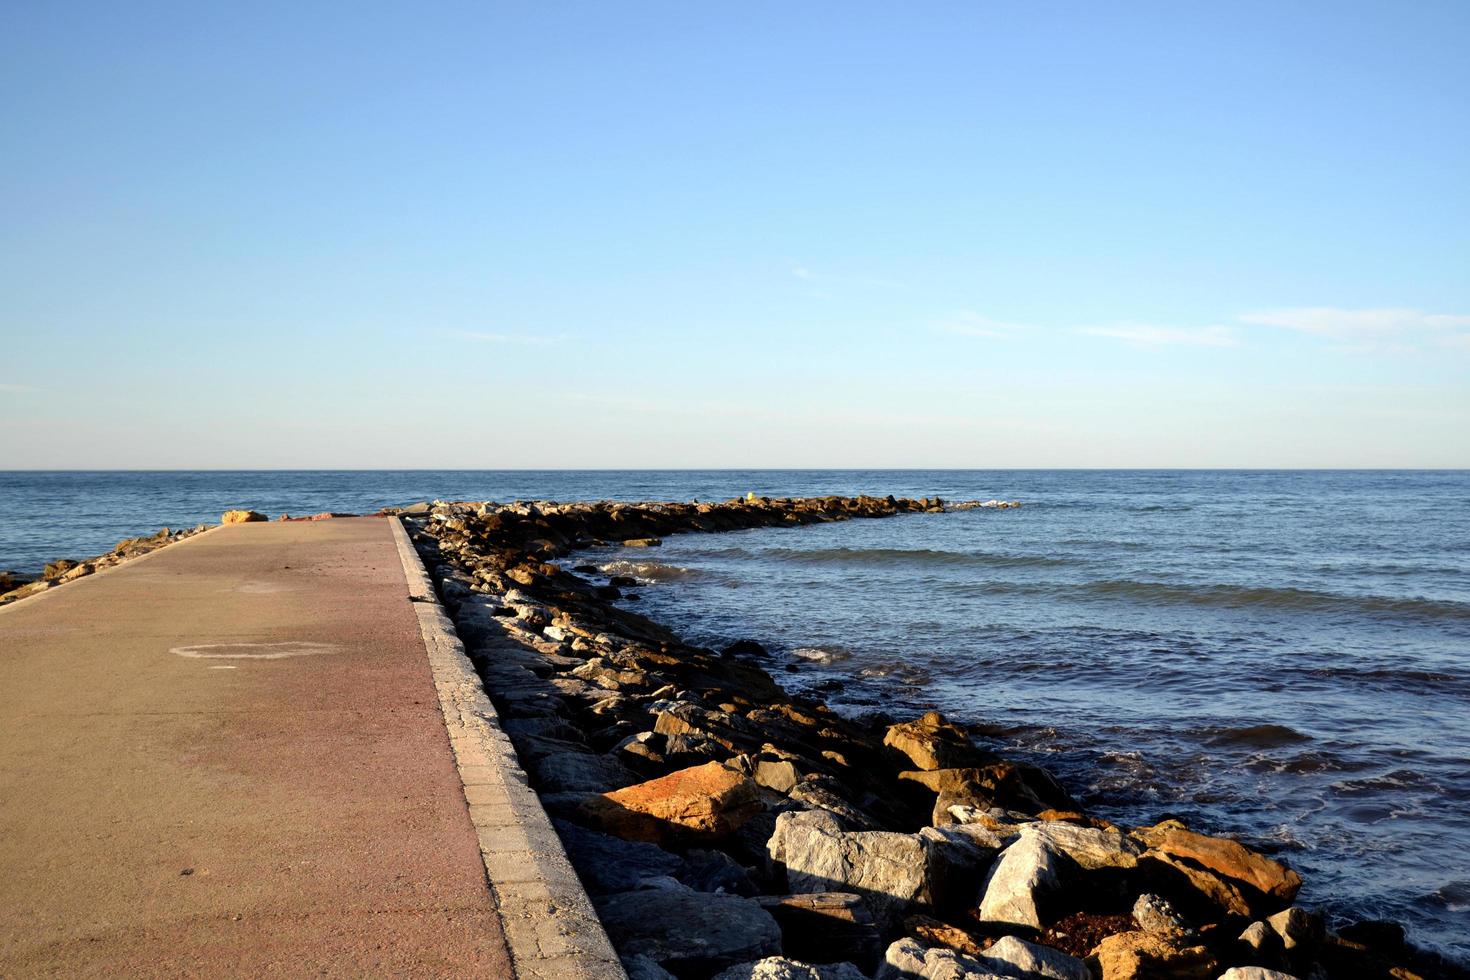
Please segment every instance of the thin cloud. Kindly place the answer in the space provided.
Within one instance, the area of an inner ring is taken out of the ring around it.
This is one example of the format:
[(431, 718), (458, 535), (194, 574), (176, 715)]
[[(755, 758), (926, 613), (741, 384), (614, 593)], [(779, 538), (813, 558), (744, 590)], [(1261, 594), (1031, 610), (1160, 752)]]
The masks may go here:
[(513, 334), (497, 332), (459, 330), (451, 332), (451, 336), (464, 340), (504, 345), (525, 346), (547, 346), (561, 343), (565, 338), (561, 336), (550, 336), (530, 334)]
[(1236, 317), (1242, 323), (1280, 328), (1341, 341), (1360, 341), (1438, 333), (1446, 330), (1470, 327), (1470, 316), (1433, 314), (1410, 308), (1345, 309), (1329, 307), (1302, 307), (1249, 312)]
[(1157, 346), (1174, 345), (1212, 347), (1238, 347), (1238, 340), (1231, 327), (1219, 325), (1196, 327), (1176, 327), (1145, 325), (1121, 325), (1117, 326), (1095, 326), (1078, 328), (1077, 333), (1119, 340), (1136, 346)]

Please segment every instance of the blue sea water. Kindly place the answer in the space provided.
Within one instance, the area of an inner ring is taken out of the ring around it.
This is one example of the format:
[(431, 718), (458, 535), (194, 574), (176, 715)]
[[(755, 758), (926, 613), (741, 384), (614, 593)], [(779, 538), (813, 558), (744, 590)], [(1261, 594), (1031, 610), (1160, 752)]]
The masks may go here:
[(1340, 917), (1390, 917), (1408, 923), (1412, 939), (1470, 961), (1470, 472), (1138, 471), (783, 471), (565, 472), (388, 471), (384, 472), (0, 473), (0, 567), (31, 571), (50, 558), (99, 554), (122, 537), (210, 520), (236, 505), (269, 512), (363, 511), (426, 499), (724, 499), (751, 491), (768, 495), (858, 493), (1021, 500), (1023, 507), (670, 538), (659, 551), (602, 549), (591, 560), (645, 582), (631, 606), (712, 645), (749, 636), (782, 658), (781, 679), (851, 712), (880, 709), (902, 715), (936, 707), (985, 730), (998, 745), (1052, 767), (1094, 810), (1131, 824), (1175, 814), (1202, 828), (1233, 832), (1281, 855), (1308, 879), (1301, 900)]

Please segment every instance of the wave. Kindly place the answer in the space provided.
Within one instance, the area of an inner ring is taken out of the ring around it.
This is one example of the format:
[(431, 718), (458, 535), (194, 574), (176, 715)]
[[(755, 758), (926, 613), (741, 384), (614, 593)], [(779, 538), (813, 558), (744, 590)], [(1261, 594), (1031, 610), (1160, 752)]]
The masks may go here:
[(1151, 602), (1186, 604), (1234, 608), (1257, 607), (1304, 611), (1355, 613), (1383, 613), (1430, 618), (1470, 621), (1470, 603), (1420, 598), (1398, 598), (1374, 595), (1360, 596), (1301, 589), (1223, 585), (1182, 585), (1136, 580), (1104, 580), (1081, 586), (1082, 593), (1103, 597), (1121, 597)]
[(646, 583), (678, 580), (692, 577), (700, 574), (697, 570), (648, 560), (633, 561), (625, 560), (614, 560), (598, 566), (600, 570), (607, 575), (617, 575), (630, 576)]
[(1074, 560), (1040, 555), (1021, 555), (966, 551), (962, 552), (930, 549), (858, 548), (841, 547), (809, 550), (782, 548), (765, 549), (761, 554), (765, 556), (818, 564), (834, 564), (847, 563), (871, 565), (899, 565), (903, 564), (1002, 567), (1045, 567), (1072, 566), (1080, 563)]

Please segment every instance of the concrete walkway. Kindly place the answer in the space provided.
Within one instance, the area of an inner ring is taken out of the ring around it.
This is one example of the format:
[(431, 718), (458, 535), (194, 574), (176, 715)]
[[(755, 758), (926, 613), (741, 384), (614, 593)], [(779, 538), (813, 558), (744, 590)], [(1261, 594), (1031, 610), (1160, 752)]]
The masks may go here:
[(246, 974), (509, 976), (510, 962), (405, 577), (388, 520), (366, 518), (222, 527), (119, 567), (0, 609), (0, 976)]

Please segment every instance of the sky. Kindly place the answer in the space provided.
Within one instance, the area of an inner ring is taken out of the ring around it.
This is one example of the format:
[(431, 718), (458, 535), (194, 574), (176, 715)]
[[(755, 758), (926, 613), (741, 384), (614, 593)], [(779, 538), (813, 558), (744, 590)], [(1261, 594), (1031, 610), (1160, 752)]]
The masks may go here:
[(0, 20), (0, 468), (1283, 467), (1470, 467), (1470, 3), (1293, 2), (623, 3), (99, 3), (11, 0)]

